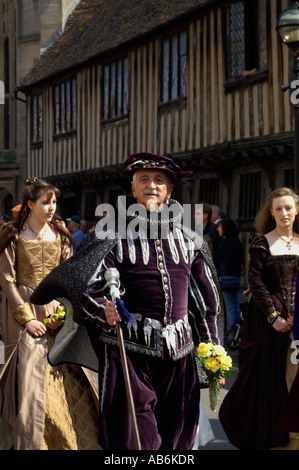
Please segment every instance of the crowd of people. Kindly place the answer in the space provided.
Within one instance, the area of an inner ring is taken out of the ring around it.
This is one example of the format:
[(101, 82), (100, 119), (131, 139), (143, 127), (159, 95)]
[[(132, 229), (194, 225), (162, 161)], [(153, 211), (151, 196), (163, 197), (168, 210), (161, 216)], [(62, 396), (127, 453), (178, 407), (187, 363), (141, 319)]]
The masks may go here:
[[(196, 206), (194, 231), (181, 225), (167, 212), (168, 233), (164, 237), (165, 207), (181, 207), (171, 196), (174, 187), (186, 183), (191, 173), (183, 170), (170, 158), (145, 152), (131, 155), (125, 163), (125, 174), (131, 180), (132, 194), (125, 199), (125, 204), (137, 203), (146, 212), (130, 214), (120, 204), (117, 209), (127, 229), (127, 237), (120, 237), (120, 227), (116, 227), (114, 236), (100, 238), (80, 215), (73, 215), (64, 222), (55, 214), (60, 191), (54, 186), (38, 178), (26, 181), (21, 204), (15, 207), (11, 217), (3, 216), (0, 222), (0, 283), (2, 291), (2, 337), (9, 359), (0, 370), (0, 449), (61, 450), (93, 449), (130, 450), (136, 449), (136, 425), (140, 448), (151, 450), (192, 450), (201, 432), (203, 410), (200, 406), (200, 390), (211, 386), (211, 380), (199, 368), (193, 351), (201, 340), (219, 343), (239, 319), (240, 280), (244, 270), (244, 249), (239, 237), (237, 224), (218, 207), (203, 202)], [(299, 297), (296, 302), (299, 248), (299, 198), (290, 188), (277, 188), (255, 218), (255, 231), (250, 241), (248, 278), (250, 294), (243, 336), (239, 345), (239, 373), (219, 410), (219, 418), (229, 439), (237, 448), (251, 450), (280, 449), (299, 449), (298, 363), (294, 359), (293, 341), (298, 339)], [(123, 371), (123, 357), (120, 352), (119, 323), (121, 327), (136, 416), (136, 424), (132, 418)], [(146, 229), (131, 239), (129, 229), (132, 220)], [(62, 297), (68, 309), (64, 321), (56, 316)], [(93, 382), (96, 371), (98, 383)]]
[(244, 271), (244, 248), (238, 236), (238, 227), (234, 220), (228, 218), (220, 207), (203, 202), (197, 205), (195, 212), (195, 229), (204, 239), (208, 243), (218, 275), (225, 304), (225, 335), (235, 326), (240, 319), (239, 298), (239, 293), (241, 276)]

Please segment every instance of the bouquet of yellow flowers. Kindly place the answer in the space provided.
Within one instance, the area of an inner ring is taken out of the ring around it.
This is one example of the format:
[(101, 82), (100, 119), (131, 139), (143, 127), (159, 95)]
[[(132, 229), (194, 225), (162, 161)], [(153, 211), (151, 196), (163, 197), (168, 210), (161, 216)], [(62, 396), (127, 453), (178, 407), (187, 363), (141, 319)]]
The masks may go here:
[(65, 307), (61, 304), (57, 306), (56, 313), (54, 314), (52, 314), (44, 319), (44, 324), (47, 328), (49, 322), (49, 318), (54, 318), (54, 319), (59, 321), (62, 323), (64, 323), (66, 314)]
[(213, 342), (201, 342), (199, 345), (194, 355), (199, 359), (203, 369), (212, 383), (209, 390), (210, 398), (210, 405), (212, 410), (215, 411), (216, 407), (219, 402), (219, 395), (221, 388), (219, 383), (219, 379), (228, 377), (229, 376), (236, 372), (236, 370), (232, 368), (232, 359), (227, 353), (224, 347)]

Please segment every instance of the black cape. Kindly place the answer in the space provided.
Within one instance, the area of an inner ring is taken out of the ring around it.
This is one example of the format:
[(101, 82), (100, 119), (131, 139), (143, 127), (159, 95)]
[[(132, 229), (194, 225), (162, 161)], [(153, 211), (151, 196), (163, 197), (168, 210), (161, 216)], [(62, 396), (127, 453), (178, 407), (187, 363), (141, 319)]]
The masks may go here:
[[(115, 245), (118, 240), (117, 234), (107, 233), (105, 239), (99, 239), (93, 231), (79, 246), (73, 256), (52, 270), (38, 286), (30, 298), (32, 303), (40, 305), (46, 304), (55, 298), (66, 306), (67, 313), (65, 322), (57, 335), (53, 346), (49, 352), (48, 359), (52, 365), (67, 363), (77, 364), (98, 372), (98, 357), (102, 357), (99, 342), (100, 331), (92, 326), (90, 322), (81, 317), (81, 298), (88, 283), (103, 259)], [(186, 234), (195, 242), (195, 248), (200, 250), (205, 261), (210, 269), (219, 301), (219, 309), (217, 317), (218, 336), (221, 342), (223, 340), (224, 322), (224, 305), (217, 275), (210, 251), (207, 244), (194, 232), (185, 228)], [(201, 299), (197, 298), (197, 307), (201, 312), (192, 312), (191, 325), (193, 331), (195, 345), (199, 338), (195, 336), (200, 329), (200, 320), (205, 314), (201, 305)], [(197, 292), (196, 288), (190, 284), (190, 288)]]

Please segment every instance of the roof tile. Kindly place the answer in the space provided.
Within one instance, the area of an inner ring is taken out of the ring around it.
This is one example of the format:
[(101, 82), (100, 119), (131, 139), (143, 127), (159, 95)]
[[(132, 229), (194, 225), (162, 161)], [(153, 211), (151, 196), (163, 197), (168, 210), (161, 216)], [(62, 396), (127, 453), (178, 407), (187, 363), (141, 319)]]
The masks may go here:
[(50, 48), (46, 50), (34, 67), (23, 80), (19, 87), (23, 89), (60, 74), (80, 65), (84, 65), (102, 54), (108, 53), (126, 43), (138, 39), (171, 21), (209, 2), (209, 0), (81, 0), (69, 17), (64, 32)]

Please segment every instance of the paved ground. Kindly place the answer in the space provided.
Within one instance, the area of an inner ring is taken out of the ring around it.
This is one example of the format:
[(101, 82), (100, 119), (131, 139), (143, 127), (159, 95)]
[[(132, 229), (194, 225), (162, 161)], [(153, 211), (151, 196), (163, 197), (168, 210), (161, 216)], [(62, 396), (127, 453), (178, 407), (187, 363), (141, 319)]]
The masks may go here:
[[(218, 418), (219, 405), (214, 413), (210, 408), (209, 399), (209, 393), (207, 389), (201, 390), (201, 397), (203, 405), (213, 431), (215, 439), (199, 450), (239, 450), (231, 444), (230, 444), (226, 435)], [(236, 373), (226, 379), (226, 383), (220, 393), (220, 399), (223, 400), (228, 391), (234, 382), (237, 375)], [(234, 367), (238, 369), (238, 350), (233, 350), (226, 348), (228, 353), (232, 358)]]
[[(209, 394), (207, 389), (201, 391), (201, 395), (204, 406), (205, 411), (208, 418), (214, 434), (215, 439), (199, 450), (239, 450), (231, 444), (230, 444), (226, 435), (218, 418), (218, 414), (219, 406), (215, 413), (210, 409), (209, 400)], [(221, 391), (221, 396), (222, 401), (230, 387), (234, 381), (236, 375), (234, 375), (226, 379), (226, 383), (225, 387)]]
[[(202, 390), (201, 395), (206, 414), (210, 422), (215, 438), (215, 439), (199, 450), (238, 450), (237, 448), (230, 444), (224, 431), (218, 418), (218, 407), (215, 413), (210, 409), (209, 402), (209, 397), (208, 390), (204, 389), (206, 390)], [(223, 399), (230, 387), (234, 381), (236, 374), (226, 379), (226, 386), (222, 389), (220, 397)], [(232, 356), (234, 364), (235, 366), (237, 363), (237, 356), (238, 352), (228, 350), (228, 354)], [(1, 296), (0, 294), (0, 325), (1, 323)]]

